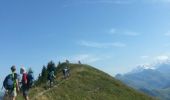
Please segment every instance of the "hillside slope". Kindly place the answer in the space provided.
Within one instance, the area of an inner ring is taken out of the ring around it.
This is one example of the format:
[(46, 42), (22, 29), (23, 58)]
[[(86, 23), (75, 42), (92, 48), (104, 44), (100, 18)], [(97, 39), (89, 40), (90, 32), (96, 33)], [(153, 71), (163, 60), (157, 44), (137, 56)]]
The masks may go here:
[[(77, 100), (154, 100), (153, 98), (146, 95), (138, 92), (128, 87), (119, 81), (115, 79), (107, 74), (92, 67), (87, 65), (71, 64), (69, 64), (69, 66), (71, 70), (71, 76), (66, 80), (62, 79), (62, 74), (61, 69), (67, 64), (63, 63), (65, 64), (61, 64), (58, 68), (57, 81), (58, 79), (58, 85), (56, 85), (52, 88), (47, 90), (45, 90), (43, 85), (41, 85), (37, 87), (32, 89), (30, 94), (31, 100)], [(18, 98), (18, 100), (23, 100), (20, 98)]]

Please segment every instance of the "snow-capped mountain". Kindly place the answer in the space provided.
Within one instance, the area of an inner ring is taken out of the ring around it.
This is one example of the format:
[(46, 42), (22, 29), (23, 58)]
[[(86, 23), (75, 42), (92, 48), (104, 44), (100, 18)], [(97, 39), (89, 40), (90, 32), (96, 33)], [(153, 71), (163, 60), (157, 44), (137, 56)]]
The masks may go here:
[(153, 65), (149, 64), (142, 64), (144, 65), (139, 65), (134, 69), (130, 72), (127, 74), (129, 74), (132, 73), (130, 74), (134, 73), (138, 73), (148, 69), (152, 69), (152, 70), (156, 69)]
[(142, 71), (150, 69), (151, 70), (157, 70), (162, 72), (163, 71), (170, 71), (170, 59), (169, 59), (165, 61), (158, 61), (151, 64), (143, 64), (139, 65), (134, 69), (130, 72), (127, 74), (129, 74), (132, 73), (130, 74), (135, 73), (142, 72)]
[[(160, 98), (163, 100), (161, 96), (163, 95), (169, 95), (167, 100), (170, 100), (170, 95), (166, 93), (170, 93), (168, 92), (160, 92), (165, 89), (166, 91), (170, 91), (170, 60), (165, 60), (167, 61), (160, 61), (150, 64), (146, 64), (137, 66), (135, 69), (130, 72), (123, 75), (116, 75), (116, 78), (122, 81), (128, 85), (143, 92), (150, 94), (148, 95), (156, 96), (160, 96)], [(156, 91), (158, 92), (155, 92)]]

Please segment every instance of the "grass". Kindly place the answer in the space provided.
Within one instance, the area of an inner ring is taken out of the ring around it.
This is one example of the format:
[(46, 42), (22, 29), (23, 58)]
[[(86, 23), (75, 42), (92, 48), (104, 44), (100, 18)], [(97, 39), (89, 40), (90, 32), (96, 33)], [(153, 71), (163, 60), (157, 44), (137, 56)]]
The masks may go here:
[[(62, 77), (62, 73), (61, 71), (64, 66), (65, 66), (65, 62), (58, 67), (57, 81), (58, 80), (59, 81), (59, 85), (58, 86), (51, 89), (47, 92), (46, 92), (42, 95), (41, 95), (34, 99), (37, 100), (155, 100), (155, 98), (153, 98), (137, 91), (133, 89), (128, 87), (119, 81), (115, 79), (107, 74), (88, 65), (73, 64), (69, 64), (69, 66), (71, 69), (71, 75), (67, 80), (63, 80)], [(43, 92), (41, 91), (45, 91), (44, 86), (46, 84), (33, 88), (32, 88), (30, 92), (30, 99), (33, 100), (33, 96), (34, 98), (37, 94)], [(18, 100), (22, 100), (24, 99), (20, 96), (16, 99)]]

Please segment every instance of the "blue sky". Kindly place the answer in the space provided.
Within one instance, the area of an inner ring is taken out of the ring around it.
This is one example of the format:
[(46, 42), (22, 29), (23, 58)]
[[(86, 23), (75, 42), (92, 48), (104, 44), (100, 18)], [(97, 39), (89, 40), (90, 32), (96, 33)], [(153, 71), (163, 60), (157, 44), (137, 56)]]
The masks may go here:
[(164, 60), (169, 59), (170, 53), (170, 0), (1, 0), (0, 3), (0, 68), (1, 71), (0, 76), (1, 82), (5, 75), (9, 73), (11, 65), (16, 65), (18, 69), (22, 66), (34, 68), (36, 74), (39, 73), (43, 65), (46, 65), (48, 61), (52, 60), (57, 63), (66, 59), (68, 59), (72, 62), (76, 62), (80, 60), (84, 63), (96, 66), (98, 68), (112, 75), (119, 73), (125, 73), (131, 70), (140, 64), (151, 63), (158, 60)]

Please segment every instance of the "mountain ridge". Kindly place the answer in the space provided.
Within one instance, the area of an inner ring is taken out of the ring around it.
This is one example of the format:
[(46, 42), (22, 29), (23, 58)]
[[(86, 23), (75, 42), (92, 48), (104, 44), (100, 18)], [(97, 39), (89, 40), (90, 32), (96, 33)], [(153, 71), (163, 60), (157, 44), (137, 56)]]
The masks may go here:
[[(155, 99), (142, 93), (135, 90), (129, 87), (122, 83), (118, 80), (103, 72), (91, 66), (82, 64), (69, 64), (69, 66), (71, 70), (71, 75), (68, 79), (64, 80), (62, 78), (62, 74), (61, 70), (65, 65), (66, 67), (66, 63), (64, 63), (59, 66), (58, 65), (57, 80), (57, 81), (61, 84), (57, 86), (47, 91), (49, 92), (45, 92), (37, 97), (35, 97), (38, 93), (43, 92), (41, 91), (46, 91), (46, 89), (44, 89), (45, 84), (43, 84), (31, 89), (30, 94), (30, 96), (36, 98), (34, 99), (30, 98), (33, 100), (105, 100), (131, 100), (155, 100)], [(22, 99), (21, 95), (17, 100), (22, 100)]]

